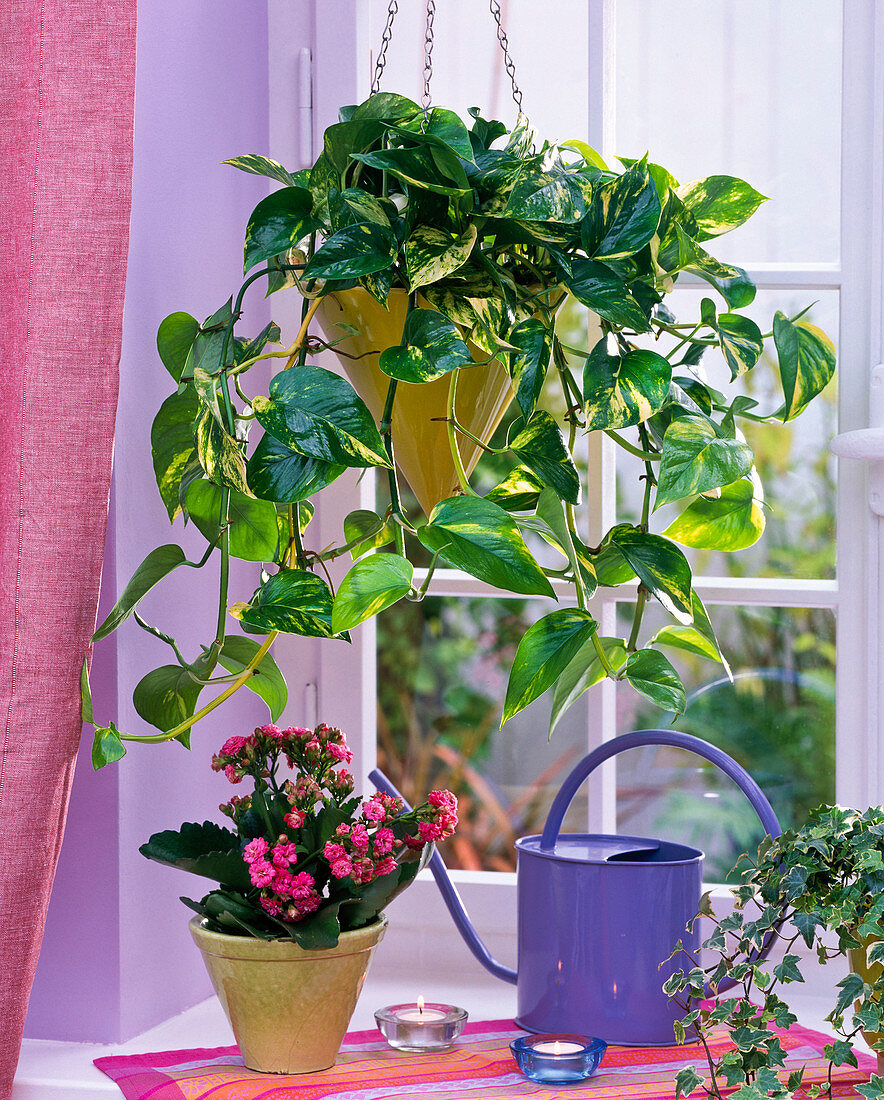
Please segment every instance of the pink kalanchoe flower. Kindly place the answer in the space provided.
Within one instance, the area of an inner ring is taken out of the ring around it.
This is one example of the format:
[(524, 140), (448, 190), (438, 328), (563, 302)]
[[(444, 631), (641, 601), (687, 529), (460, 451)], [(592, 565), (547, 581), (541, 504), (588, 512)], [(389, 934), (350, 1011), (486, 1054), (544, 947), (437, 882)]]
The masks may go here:
[(364, 852), (368, 850), (370, 839), (365, 824), (358, 822), (352, 826), (350, 834), (350, 840), (354, 849), (360, 852)]
[(362, 814), (367, 820), (378, 823), (383, 822), (386, 818), (386, 810), (380, 802), (374, 799), (372, 799), (362, 804)]
[(290, 897), (293, 886), (294, 876), (287, 870), (278, 869), (273, 881), (273, 891), (279, 896), (285, 898)]
[(353, 865), (352, 876), (355, 882), (362, 884), (366, 884), (370, 882), (375, 874), (375, 863), (370, 859), (363, 858), (353, 861)]
[(322, 899), (319, 895), (314, 893), (302, 899), (297, 902), (298, 917), (299, 919), (316, 911), (322, 903)]
[(276, 739), (280, 739), (283, 735), (283, 734), (279, 727), (274, 724), (268, 724), (257, 728), (256, 728), (255, 732), (269, 738)]
[(457, 807), (457, 798), (449, 790), (436, 790), (430, 792), (427, 799), (428, 803), (435, 808), (442, 808), (452, 813), (456, 813)]
[(258, 887), (265, 887), (271, 884), (276, 874), (276, 869), (267, 861), (263, 859), (258, 859), (250, 865), (250, 877), (253, 884)]
[(337, 826), (336, 835), (343, 837), (344, 836), (348, 836), (350, 832), (350, 825), (346, 823), (342, 823)]
[(304, 745), (305, 752), (318, 753), (321, 748), (320, 742), (314, 737)]
[(280, 843), (273, 849), (272, 856), (272, 861), (275, 867), (286, 867), (297, 862), (297, 846), (293, 843)]
[(309, 897), (315, 894), (315, 880), (308, 872), (302, 872), (293, 876), (290, 886), (291, 896), (299, 901)]
[(224, 774), (231, 783), (236, 784), (240, 783), (244, 775), (233, 764), (229, 764), (224, 767)]
[(279, 900), (271, 895), (266, 895), (262, 893), (260, 900), (260, 904), (265, 911), (272, 916), (277, 916), (281, 913), (282, 907)]
[(300, 727), (289, 727), (284, 731), (284, 735), (288, 738), (309, 739), (312, 735), (312, 731), (308, 729)]
[(329, 743), (326, 747), (328, 754), (337, 760), (341, 761), (348, 764), (352, 762), (353, 757), (353, 753), (346, 745), (334, 743)]
[(332, 875), (336, 878), (342, 878), (351, 875), (353, 871), (353, 867), (349, 858), (344, 857), (330, 863), (330, 868)]
[(347, 858), (347, 854), (343, 845), (332, 841), (327, 841), (324, 847), (324, 855), (329, 862), (332, 862)]
[(379, 828), (374, 835), (373, 842), (373, 848), (375, 855), (384, 856), (389, 854), (392, 850), (395, 840), (394, 832), (387, 828)]
[(380, 877), (391, 873), (396, 870), (397, 866), (396, 861), (390, 855), (375, 865), (375, 877)]
[(247, 744), (247, 738), (240, 736), (230, 736), (224, 743), (220, 751), (222, 755), (235, 755)]
[(284, 816), (284, 821), (290, 828), (298, 829), (303, 826), (306, 816), (304, 810), (293, 809)]
[(420, 837), (425, 843), (441, 839), (442, 831), (435, 822), (419, 822), (418, 828)]
[(250, 864), (263, 857), (267, 852), (269, 847), (268, 843), (264, 838), (258, 837), (249, 842), (245, 847), (243, 853), (243, 857), (246, 862)]

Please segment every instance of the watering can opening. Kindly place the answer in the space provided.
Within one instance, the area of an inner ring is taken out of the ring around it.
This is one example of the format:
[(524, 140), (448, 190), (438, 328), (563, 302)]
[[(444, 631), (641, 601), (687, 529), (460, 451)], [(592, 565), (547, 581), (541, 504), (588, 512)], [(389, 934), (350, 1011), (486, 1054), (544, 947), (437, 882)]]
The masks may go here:
[(590, 864), (604, 864), (615, 863), (667, 865), (690, 864), (702, 861), (704, 854), (700, 849), (687, 845), (653, 838), (605, 834), (559, 833), (552, 848), (545, 844), (542, 835), (531, 835), (520, 838), (515, 845), (518, 852), (542, 858)]

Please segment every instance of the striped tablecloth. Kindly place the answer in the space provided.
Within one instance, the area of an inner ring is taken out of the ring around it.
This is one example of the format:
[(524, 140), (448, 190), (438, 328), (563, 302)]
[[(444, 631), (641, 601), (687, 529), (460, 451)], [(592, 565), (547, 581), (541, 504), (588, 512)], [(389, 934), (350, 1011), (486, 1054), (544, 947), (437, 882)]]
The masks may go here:
[[(375, 1030), (349, 1033), (332, 1069), (302, 1076), (264, 1075), (244, 1068), (237, 1047), (187, 1050), (98, 1058), (94, 1064), (117, 1083), (127, 1100), (337, 1100), (502, 1100), (532, 1096), (538, 1100), (589, 1093), (600, 1100), (669, 1100), (674, 1097), (674, 1078), (679, 1068), (692, 1063), (703, 1074), (706, 1062), (701, 1047), (635, 1048), (609, 1047), (598, 1073), (584, 1083), (555, 1088), (532, 1083), (519, 1073), (509, 1049), (509, 1041), (524, 1033), (508, 1020), (469, 1024), (457, 1045), (448, 1052), (425, 1055), (392, 1051)], [(825, 1081), (826, 1065), (821, 1052), (827, 1037), (797, 1026), (779, 1034), (788, 1053), (787, 1069), (806, 1066), (805, 1085)], [(867, 1081), (876, 1064), (871, 1056), (858, 1054), (859, 1069), (843, 1066), (834, 1070), (834, 1097), (859, 1097), (852, 1086)], [(717, 1053), (729, 1047), (722, 1034), (714, 1046)]]

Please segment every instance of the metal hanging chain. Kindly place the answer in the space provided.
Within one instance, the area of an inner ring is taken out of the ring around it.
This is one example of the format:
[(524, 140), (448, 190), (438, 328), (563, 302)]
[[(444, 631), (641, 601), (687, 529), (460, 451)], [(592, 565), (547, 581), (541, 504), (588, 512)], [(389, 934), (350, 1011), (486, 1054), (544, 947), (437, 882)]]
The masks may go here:
[(381, 45), (375, 66), (374, 74), (369, 94), (374, 95), (378, 93), (381, 79), (386, 63), (386, 52), (392, 37), (392, 28), (394, 20), (398, 12), (398, 0), (391, 0), (388, 7), (387, 20), (383, 32)]
[(489, 7), (497, 25), (497, 38), (504, 57), (505, 68), (510, 80), (512, 88), (512, 97), (520, 114), (524, 114), (522, 106), (522, 93), (516, 81), (515, 66), (509, 53), (509, 45), (507, 36), (501, 22), (500, 0), (489, 0)]
[(421, 125), (421, 133), (425, 132), (428, 124), (432, 100), (430, 86), (433, 73), (432, 56), (434, 41), (434, 31), (433, 27), (436, 10), (435, 0), (427, 0), (426, 7), (426, 24), (424, 50), (425, 54), (424, 75), (424, 89), (421, 103), (423, 108), (424, 115)]

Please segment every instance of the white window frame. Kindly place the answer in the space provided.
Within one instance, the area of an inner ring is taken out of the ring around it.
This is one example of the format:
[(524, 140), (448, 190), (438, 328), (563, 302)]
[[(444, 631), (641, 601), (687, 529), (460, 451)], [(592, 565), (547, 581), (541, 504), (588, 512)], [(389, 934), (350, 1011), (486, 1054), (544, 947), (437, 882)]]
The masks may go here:
[[(839, 375), (839, 431), (868, 427), (870, 381), (873, 368), (884, 361), (883, 307), (884, 278), (884, 6), (875, 0), (842, 0), (842, 66), (841, 231), (839, 263), (755, 267), (749, 272), (759, 289), (837, 290), (840, 294)], [(866, 471), (861, 463), (841, 461), (838, 473), (837, 580), (741, 579), (696, 576), (693, 584), (707, 605), (745, 604), (823, 608), (836, 612), (836, 798), (840, 803), (863, 806), (884, 801), (884, 651), (881, 618), (884, 583), (884, 525), (870, 510)], [(335, 119), (338, 105), (363, 100), (370, 82), (371, 50), (377, 46), (382, 28), (371, 21), (368, 0), (311, 1), (295, 6), (287, 0), (269, 0), (270, 67), (276, 84), (292, 91), (286, 96), (271, 91), (270, 153), (287, 163), (307, 165), (318, 151), (323, 129)], [(298, 642), (290, 678), (295, 708), (302, 696), (308, 717), (332, 713), (356, 742), (356, 769), (364, 788), (376, 758), (374, 621), (354, 632), (353, 647)], [(598, 149), (613, 149), (614, 0), (589, 0), (589, 142)], [(509, 941), (514, 937), (514, 874), (457, 871), (453, 876), (470, 904), (479, 910), (477, 923)], [(435, 886), (427, 880), (399, 899), (400, 916), (421, 926), (434, 943), (435, 960), (449, 959), (456, 938), (445, 913), (435, 902)], [(354, 508), (373, 507), (373, 478), (341, 480), (321, 497), (318, 520), (323, 546), (339, 533), (341, 517)], [(614, 523), (614, 456), (611, 441), (592, 437), (590, 459), (601, 474), (590, 486), (591, 541)], [(615, 832), (616, 800), (614, 761), (589, 781), (590, 829)], [(587, 751), (615, 735), (615, 685), (607, 681), (596, 688), (587, 731)], [(430, 587), (431, 595), (494, 597), (500, 593), (454, 570), (438, 570)], [(602, 633), (612, 633), (620, 590), (599, 590), (592, 605)], [(288, 45), (311, 41), (310, 57)], [(304, 126), (308, 106), (313, 126)]]

